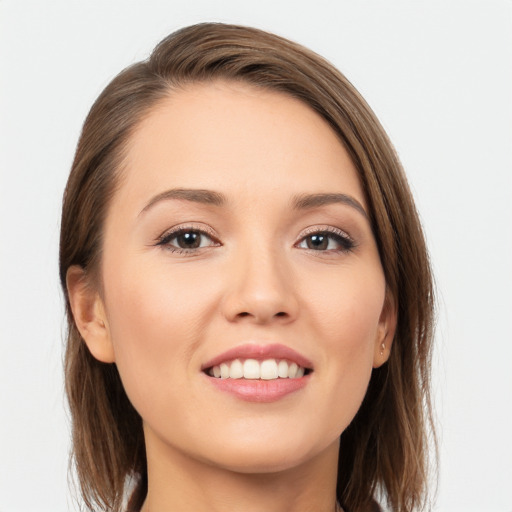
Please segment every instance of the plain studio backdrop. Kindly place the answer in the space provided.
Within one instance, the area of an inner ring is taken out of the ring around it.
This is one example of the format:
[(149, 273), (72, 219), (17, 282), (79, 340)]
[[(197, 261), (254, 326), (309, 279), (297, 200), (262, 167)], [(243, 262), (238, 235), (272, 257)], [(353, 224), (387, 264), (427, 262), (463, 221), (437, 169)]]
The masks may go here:
[(47, 1), (0, 0), (0, 488), (0, 512), (62, 512), (79, 510), (67, 482), (69, 426), (63, 395), (62, 360), (64, 318), (57, 266), (60, 202), (81, 126), (94, 99), (111, 78), (124, 67), (145, 57), (160, 39), (177, 28), (202, 21), (222, 21), (256, 26), (298, 41), (329, 59), (353, 82), (374, 109), (392, 139), (406, 169), (424, 223), (438, 285), (439, 316), (434, 365), (435, 402), (440, 432), (439, 493), (433, 510), (445, 512), (512, 512), (512, 2), (504, 0), (412, 0), (218, 1)]

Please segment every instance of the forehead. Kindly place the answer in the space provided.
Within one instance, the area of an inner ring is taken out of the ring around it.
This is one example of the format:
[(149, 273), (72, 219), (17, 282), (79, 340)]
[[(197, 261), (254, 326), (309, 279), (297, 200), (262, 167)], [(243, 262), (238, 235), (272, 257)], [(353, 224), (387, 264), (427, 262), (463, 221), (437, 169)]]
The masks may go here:
[(117, 200), (128, 199), (142, 208), (145, 198), (175, 187), (218, 190), (229, 197), (243, 201), (274, 194), (276, 198), (310, 192), (339, 192), (353, 194), (364, 206), (364, 195), (352, 161), (335, 133), (325, 120), (304, 103), (285, 94), (241, 83), (215, 82), (206, 84), (194, 84), (172, 92), (153, 109), (137, 128), (128, 143), (122, 182)]

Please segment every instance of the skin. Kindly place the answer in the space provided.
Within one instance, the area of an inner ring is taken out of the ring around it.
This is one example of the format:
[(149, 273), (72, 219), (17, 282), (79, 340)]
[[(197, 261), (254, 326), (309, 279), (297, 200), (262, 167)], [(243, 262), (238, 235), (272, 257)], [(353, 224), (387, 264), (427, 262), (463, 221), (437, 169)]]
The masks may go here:
[[(339, 436), (354, 417), (362, 401), (373, 369), (386, 362), (396, 322), (393, 300), (388, 296), (380, 259), (366, 212), (364, 193), (349, 155), (327, 123), (302, 102), (276, 92), (264, 91), (248, 85), (218, 82), (205, 85), (196, 84), (172, 93), (143, 120), (130, 141), (121, 183), (113, 198), (106, 218), (101, 269), (101, 287), (84, 282), (82, 269), (73, 266), (68, 273), (68, 288), (77, 325), (94, 357), (102, 361), (116, 363), (129, 398), (143, 419), (148, 461), (149, 492), (143, 511), (330, 511), (334, 510)], [(203, 364), (224, 351), (249, 342), (260, 344), (279, 343), (292, 348), (313, 362), (313, 370), (304, 388), (272, 403), (247, 402), (215, 388), (201, 370)], [(215, 205), (179, 198), (157, 200), (159, 194), (176, 188), (209, 190), (225, 195), (225, 205)], [(205, 231), (200, 248), (177, 251), (178, 239), (159, 241), (175, 227)], [(350, 197), (354, 202), (338, 202), (297, 209), (291, 205), (298, 195), (335, 192)], [(311, 249), (311, 234), (329, 230), (349, 238), (354, 246), (348, 250), (346, 239), (332, 236), (327, 247)]]

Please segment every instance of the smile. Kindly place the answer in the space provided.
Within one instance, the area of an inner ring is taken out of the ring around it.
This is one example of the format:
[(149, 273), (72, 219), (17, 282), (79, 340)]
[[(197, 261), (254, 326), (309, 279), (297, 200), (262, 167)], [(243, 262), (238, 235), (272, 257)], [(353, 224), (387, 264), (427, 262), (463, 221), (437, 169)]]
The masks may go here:
[(223, 379), (269, 380), (282, 379), (291, 379), (304, 377), (303, 376), (310, 371), (294, 362), (286, 360), (268, 359), (261, 361), (254, 359), (247, 359), (243, 361), (238, 358), (229, 362), (224, 362), (209, 368), (206, 372), (212, 377)]
[(264, 345), (251, 343), (235, 347), (219, 355), (202, 366), (201, 370), (211, 384), (220, 391), (249, 402), (275, 402), (304, 388), (308, 383), (313, 372), (313, 364), (305, 357), (289, 347), (280, 344)]

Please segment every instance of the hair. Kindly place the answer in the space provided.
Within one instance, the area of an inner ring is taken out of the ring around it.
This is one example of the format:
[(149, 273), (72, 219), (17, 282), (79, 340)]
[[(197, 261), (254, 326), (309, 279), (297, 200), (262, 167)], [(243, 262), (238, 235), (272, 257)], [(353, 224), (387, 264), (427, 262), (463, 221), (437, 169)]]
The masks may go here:
[(116, 365), (99, 362), (91, 355), (74, 322), (66, 285), (66, 273), (70, 266), (78, 264), (91, 279), (97, 277), (101, 260), (103, 227), (109, 203), (119, 183), (123, 160), (132, 134), (158, 103), (181, 87), (218, 80), (241, 82), (284, 93), (302, 101), (329, 123), (350, 155), (365, 191), (372, 228), (378, 248), (388, 289), (397, 306), (397, 327), (388, 363), (373, 371), (362, 406), (340, 439), (337, 498), (347, 512), (365, 512), (373, 509), (376, 497), (385, 500), (392, 510), (402, 512), (423, 509), (428, 503), (429, 456), (431, 444), (436, 447), (430, 392), (430, 371), (434, 314), (434, 289), (428, 254), (419, 219), (407, 181), (393, 146), (372, 110), (348, 80), (326, 60), (302, 46), (278, 36), (254, 28), (205, 22), (173, 33), (158, 44), (148, 59), (126, 68), (110, 82), (93, 105), (84, 124), (63, 199), (60, 246), (60, 278), (66, 301), (68, 329), (65, 362), (66, 389), (72, 421), (72, 459), (84, 501), (89, 510), (120, 512), (130, 477), (136, 481), (130, 507), (139, 511), (147, 492), (147, 466), (141, 418), (131, 404), (123, 388)]

